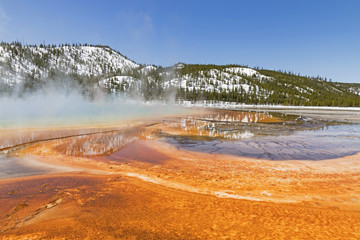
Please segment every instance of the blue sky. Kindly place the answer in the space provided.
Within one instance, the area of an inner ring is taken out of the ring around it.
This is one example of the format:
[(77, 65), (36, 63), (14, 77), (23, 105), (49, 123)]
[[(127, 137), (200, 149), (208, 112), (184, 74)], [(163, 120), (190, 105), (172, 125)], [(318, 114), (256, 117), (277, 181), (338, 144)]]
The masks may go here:
[(0, 40), (9, 42), (17, 40), (29, 44), (52, 43), (88, 43), (108, 45), (139, 63), (168, 66), (178, 62), (192, 63), (239, 64), (258, 66), (269, 69), (280, 69), (313, 76), (319, 75), (336, 81), (360, 83), (360, 0), (350, 0), (335, 1), (327, 0), (277, 0), (199, 1), (145, 0), (141, 1), (109, 0), (100, 1), (66, 0), (57, 1), (53, 0), (0, 0)]

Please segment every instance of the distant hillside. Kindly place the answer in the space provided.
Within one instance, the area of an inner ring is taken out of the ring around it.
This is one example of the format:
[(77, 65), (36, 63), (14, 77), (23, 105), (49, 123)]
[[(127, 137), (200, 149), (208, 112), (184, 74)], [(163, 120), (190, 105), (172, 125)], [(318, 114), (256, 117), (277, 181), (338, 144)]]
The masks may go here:
[(335, 83), (336, 86), (341, 88), (344, 89), (345, 89), (350, 92), (360, 96), (360, 83), (340, 83), (339, 82)]
[(81, 90), (86, 96), (90, 96), (94, 89), (101, 90), (112, 95), (141, 95), (146, 100), (160, 99), (164, 100), (174, 98), (178, 101), (184, 100), (199, 101), (203, 100), (232, 102), (254, 104), (271, 104), (317, 106), (360, 106), (360, 84), (335, 83), (319, 78), (300, 76), (284, 72), (250, 68), (246, 66), (232, 65), (204, 65), (184, 64), (180, 63), (167, 68), (161, 67), (139, 65), (107, 46), (79, 45), (43, 46), (23, 46), (19, 43), (0, 43), (0, 95), (15, 94), (21, 95), (26, 92), (35, 92), (50, 84), (67, 87), (80, 86)]
[(35, 91), (50, 83), (57, 84), (72, 84), (73, 81), (85, 88), (90, 89), (98, 84), (99, 79), (112, 75), (116, 75), (127, 74), (134, 69), (139, 67), (139, 65), (107, 46), (79, 45), (71, 45), (67, 44), (59, 46), (42, 45), (38, 46), (24, 46), (16, 42), (11, 44), (3, 43), (0, 44), (0, 93), (10, 92), (14, 89), (20, 89), (20, 93), (28, 91)]

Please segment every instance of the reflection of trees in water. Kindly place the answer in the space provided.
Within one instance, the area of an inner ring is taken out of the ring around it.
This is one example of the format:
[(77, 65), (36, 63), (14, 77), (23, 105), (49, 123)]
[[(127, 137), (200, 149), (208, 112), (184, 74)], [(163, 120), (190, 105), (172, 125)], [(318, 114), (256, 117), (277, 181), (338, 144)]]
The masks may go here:
[[(301, 123), (297, 124), (261, 124), (259, 123), (234, 126), (234, 123), (228, 124), (222, 122), (223, 125), (215, 125), (215, 127), (229, 129), (240, 132), (247, 131), (253, 133), (257, 137), (241, 140), (233, 138), (228, 141), (222, 141), (226, 138), (196, 138), (185, 134), (164, 136), (166, 141), (188, 151), (193, 151), (210, 153), (215, 154), (229, 154), (237, 156), (244, 156), (253, 158), (279, 160), (289, 160), (293, 159), (302, 160), (315, 160), (332, 159), (354, 154), (360, 151), (360, 138), (358, 133), (360, 129), (360, 125), (327, 125), (324, 123), (319, 123), (315, 122), (314, 124), (305, 126)], [(234, 135), (228, 134), (228, 139)], [(220, 132), (226, 134), (227, 131)]]
[(170, 122), (168, 121), (164, 122), (164, 125), (171, 128), (184, 133), (187, 135), (226, 139), (233, 140), (250, 138), (256, 136), (270, 136), (289, 135), (301, 131), (318, 131), (319, 129), (323, 130), (327, 128), (326, 124), (318, 122), (314, 120), (296, 116), (288, 116), (284, 117), (285, 121), (278, 116), (274, 117), (271, 113), (242, 112), (236, 111), (220, 111), (195, 117), (191, 116), (183, 117)]
[(141, 132), (140, 128), (130, 128), (132, 129), (127, 129), (105, 133), (100, 133), (88, 135), (73, 137), (64, 139), (60, 139), (55, 142), (56, 146), (54, 149), (60, 153), (71, 156), (91, 156), (106, 155), (110, 154), (119, 150), (126, 145), (136, 140)]
[[(223, 139), (232, 140), (247, 139), (260, 136), (277, 136), (290, 135), (300, 131), (310, 131), (327, 130), (326, 124), (316, 122), (302, 117), (300, 121), (293, 117), (291, 121), (281, 122), (282, 118), (274, 117), (267, 113), (244, 112), (234, 111), (218, 111), (213, 113), (199, 116), (189, 116), (177, 118), (170, 121), (163, 121), (163, 125), (178, 132), (183, 133), (183, 138), (176, 138), (170, 134), (164, 134), (159, 136), (174, 138), (175, 141), (186, 140), (190, 135), (192, 139), (199, 142), (206, 140)], [(107, 132), (97, 133), (71, 137), (55, 140), (55, 150), (62, 154), (73, 156), (95, 156), (111, 154), (118, 151), (126, 145), (138, 139), (144, 131), (141, 127), (118, 130)]]
[(21, 144), (30, 143), (38, 141), (42, 141), (48, 139), (52, 139), (76, 135), (90, 134), (97, 130), (91, 129), (63, 129), (59, 130), (55, 129), (30, 129), (26, 130), (12, 130), (0, 131), (0, 148), (6, 148)]
[(209, 114), (207, 114), (201, 117), (200, 120), (209, 121), (213, 121), (234, 122), (253, 123), (262, 122), (279, 122), (282, 120), (281, 119), (272, 115), (268, 113), (245, 112), (235, 111), (218, 111), (220, 112)]

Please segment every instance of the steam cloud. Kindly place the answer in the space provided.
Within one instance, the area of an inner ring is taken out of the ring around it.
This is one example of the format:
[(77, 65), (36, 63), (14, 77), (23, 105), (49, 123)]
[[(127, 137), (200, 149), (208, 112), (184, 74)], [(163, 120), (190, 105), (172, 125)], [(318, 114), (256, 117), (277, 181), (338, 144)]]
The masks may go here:
[(27, 93), (21, 96), (15, 94), (4, 96), (0, 96), (0, 129), (9, 128), (46, 127), (59, 126), (80, 126), (84, 124), (101, 124), (147, 118), (163, 116), (177, 113), (184, 110), (174, 104), (152, 103), (150, 104), (142, 101), (140, 97), (135, 98), (131, 98), (124, 96), (113, 96), (104, 93), (99, 90), (93, 91), (93, 95), (91, 99), (86, 97), (82, 92), (84, 90), (73, 83), (67, 85), (52, 84), (48, 85), (35, 92)]

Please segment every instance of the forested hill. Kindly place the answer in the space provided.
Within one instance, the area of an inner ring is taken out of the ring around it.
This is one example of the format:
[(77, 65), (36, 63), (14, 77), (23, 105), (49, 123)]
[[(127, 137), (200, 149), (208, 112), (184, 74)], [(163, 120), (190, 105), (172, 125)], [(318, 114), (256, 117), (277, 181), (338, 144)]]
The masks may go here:
[(138, 64), (130, 60), (120, 53), (107, 46), (71, 44), (30, 46), (15, 42), (10, 44), (1, 42), (0, 49), (0, 96), (30, 94), (47, 88), (50, 84), (70, 90), (77, 87), (85, 97), (91, 97), (94, 92), (99, 90), (112, 95), (140, 95), (146, 100), (166, 100), (176, 98), (176, 101), (188, 100), (195, 101), (209, 100), (253, 104), (270, 104), (316, 106), (335, 106), (360, 107), (360, 84), (331, 82), (324, 78), (300, 76), (287, 72), (268, 70), (236, 65), (208, 65), (186, 64), (180, 63), (170, 67), (166, 67)]
[[(325, 79), (306, 77), (278, 71), (259, 69), (254, 69), (233, 65), (224, 66), (204, 65), (185, 65), (180, 74), (180, 78), (182, 82), (181, 96), (186, 99), (213, 99), (232, 102), (241, 102), (253, 104), (272, 104), (314, 106), (359, 106), (360, 102), (360, 84), (333, 83)], [(184, 88), (185, 84), (188, 87)]]

